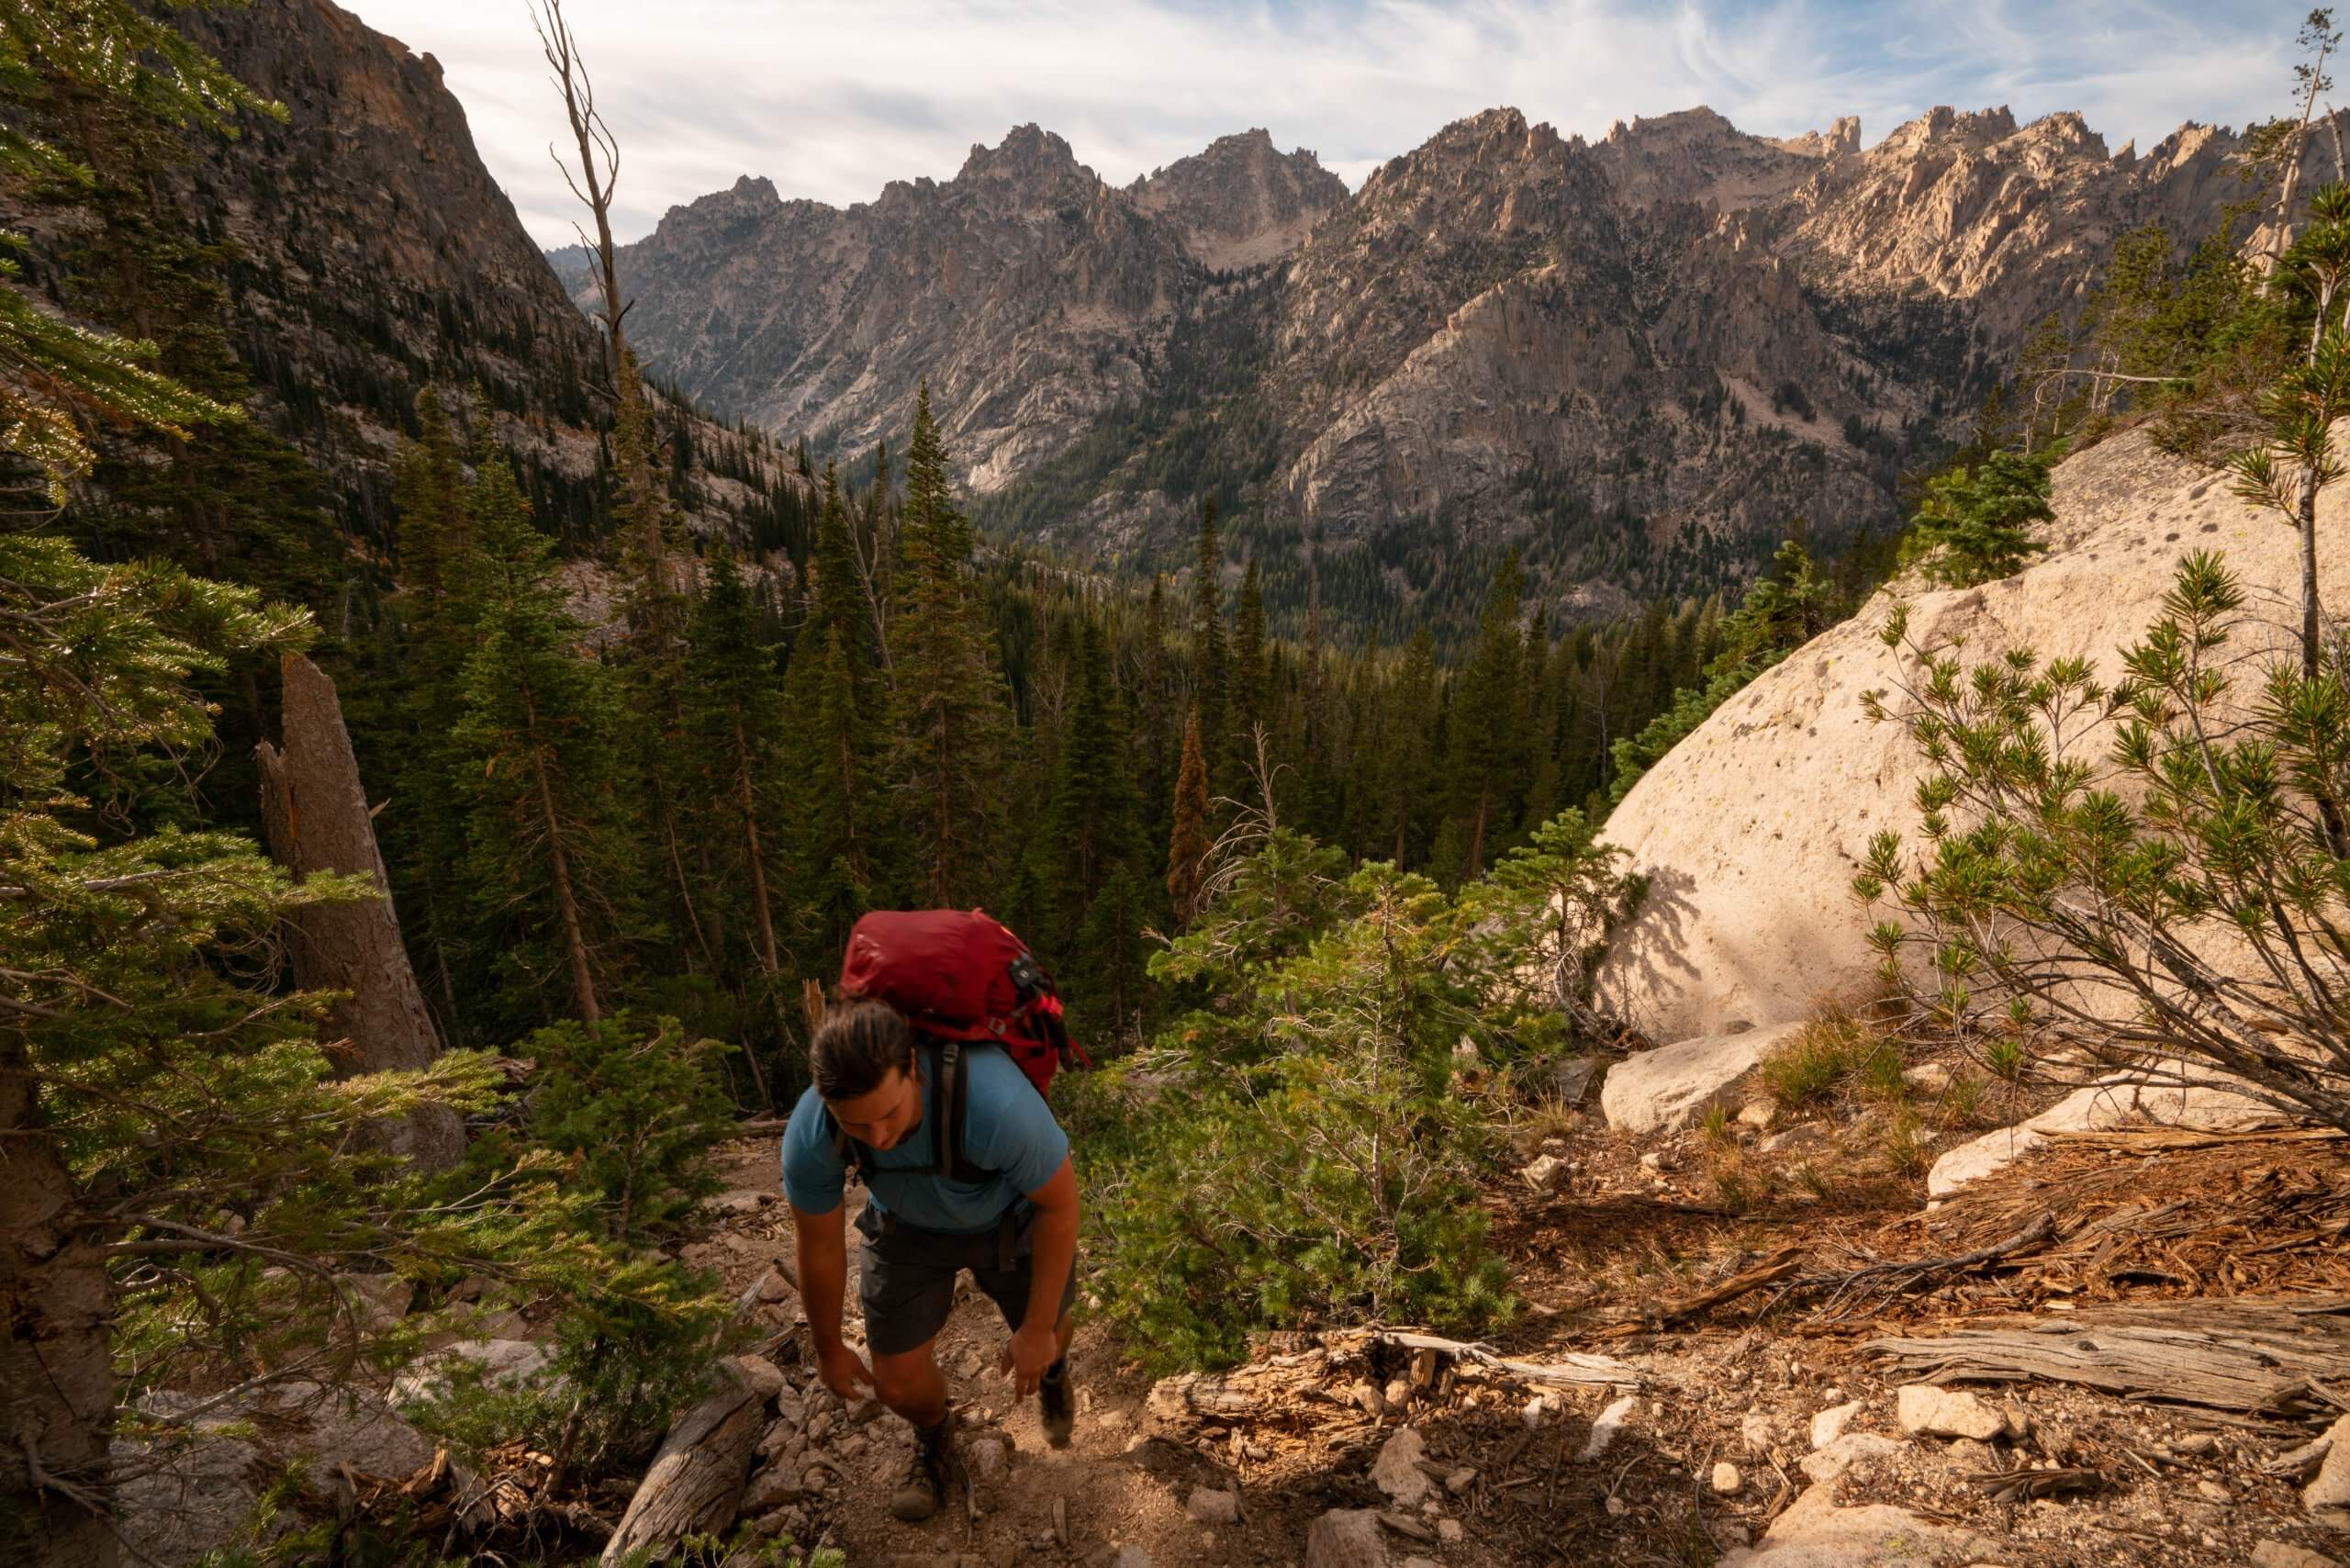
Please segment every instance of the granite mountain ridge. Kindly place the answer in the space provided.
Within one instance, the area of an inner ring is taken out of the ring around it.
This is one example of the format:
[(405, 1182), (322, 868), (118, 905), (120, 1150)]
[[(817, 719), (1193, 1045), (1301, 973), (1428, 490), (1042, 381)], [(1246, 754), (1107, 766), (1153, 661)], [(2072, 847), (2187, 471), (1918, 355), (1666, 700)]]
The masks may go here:
[(1898, 473), (1956, 437), (2042, 319), (2079, 316), (2119, 236), (2159, 219), (2185, 252), (2255, 191), (2236, 177), (2237, 132), (2189, 123), (2148, 151), (2111, 151), (2078, 115), (1932, 109), (1868, 147), (1852, 118), (1789, 140), (1750, 135), (1707, 107), (1628, 121), (1587, 142), (1504, 106), (1454, 122), (1348, 190), (1306, 151), (1282, 154), (1260, 129), (1227, 139), (1121, 189), (1099, 178), (1060, 138), (1032, 124), (972, 152), (954, 179), (892, 182), (875, 201), (841, 208), (784, 197), (757, 178), (673, 209), (621, 259), (647, 362), (713, 407), (848, 457), (896, 438), (924, 377), (983, 522), (1097, 560), (1173, 560), (1204, 492), (1247, 515), (1273, 549), (1312, 535), (1401, 600), (1484, 574), (1505, 544), (1572, 598), (1711, 588), (1753, 568), (1796, 516), (1829, 542), (1897, 522)]

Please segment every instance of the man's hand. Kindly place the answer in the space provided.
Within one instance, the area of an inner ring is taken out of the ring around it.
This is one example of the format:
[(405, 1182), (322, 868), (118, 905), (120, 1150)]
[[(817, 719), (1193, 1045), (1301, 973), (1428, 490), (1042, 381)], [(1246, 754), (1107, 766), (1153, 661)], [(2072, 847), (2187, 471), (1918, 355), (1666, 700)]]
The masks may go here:
[(998, 1361), (998, 1370), (1009, 1372), (1014, 1380), (1017, 1394), (1024, 1398), (1036, 1392), (1043, 1377), (1058, 1355), (1058, 1337), (1052, 1325), (1028, 1323), (1014, 1332)]
[(818, 1364), (822, 1381), (830, 1391), (845, 1402), (854, 1400), (856, 1385), (874, 1386), (872, 1374), (863, 1360), (845, 1345), (842, 1344), (830, 1349), (818, 1350)]

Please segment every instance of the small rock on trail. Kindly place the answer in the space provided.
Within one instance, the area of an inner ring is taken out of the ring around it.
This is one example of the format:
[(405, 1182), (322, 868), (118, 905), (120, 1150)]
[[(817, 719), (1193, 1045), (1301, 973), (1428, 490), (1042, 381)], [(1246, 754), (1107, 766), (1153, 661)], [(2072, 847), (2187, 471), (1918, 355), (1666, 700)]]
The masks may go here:
[(1329, 1511), (1315, 1520), (1308, 1529), (1303, 1568), (1385, 1568), (1388, 1562), (1378, 1513), (1368, 1509), (1339, 1509)]
[(1910, 1384), (1902, 1386), (1897, 1393), (1897, 1420), (1904, 1433), (1970, 1439), (1986, 1441), (2008, 1432), (2007, 1417), (1973, 1394), (1930, 1384)]

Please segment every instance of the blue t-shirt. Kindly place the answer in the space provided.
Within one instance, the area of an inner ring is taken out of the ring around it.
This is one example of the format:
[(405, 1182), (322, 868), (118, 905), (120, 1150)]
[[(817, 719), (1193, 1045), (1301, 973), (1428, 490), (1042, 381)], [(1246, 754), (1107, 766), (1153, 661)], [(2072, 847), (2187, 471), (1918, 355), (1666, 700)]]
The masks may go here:
[[(984, 1047), (967, 1050), (963, 1059), (968, 1085), (963, 1149), (969, 1163), (993, 1174), (982, 1184), (961, 1182), (926, 1170), (934, 1164), (929, 1052), (917, 1053), (923, 1074), (922, 1120), (895, 1148), (869, 1151), (867, 1177), (872, 1203), (902, 1223), (931, 1231), (966, 1234), (992, 1229), (1006, 1211), (1052, 1178), (1069, 1155), (1069, 1142), (1040, 1092), (1004, 1051)], [(845, 1166), (833, 1148), (830, 1123), (822, 1099), (811, 1086), (796, 1105), (782, 1138), (781, 1159), (785, 1193), (792, 1206), (810, 1214), (830, 1214), (844, 1198)]]

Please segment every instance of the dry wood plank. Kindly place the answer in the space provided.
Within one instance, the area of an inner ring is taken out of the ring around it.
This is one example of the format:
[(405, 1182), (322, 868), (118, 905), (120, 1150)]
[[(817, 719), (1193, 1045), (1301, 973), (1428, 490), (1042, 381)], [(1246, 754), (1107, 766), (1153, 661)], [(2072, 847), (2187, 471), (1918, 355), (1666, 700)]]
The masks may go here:
[(713, 1391), (675, 1421), (599, 1560), (606, 1566), (621, 1563), (632, 1551), (666, 1546), (689, 1535), (722, 1533), (736, 1519), (766, 1417), (767, 1396), (729, 1360), (722, 1362)]
[(1861, 1347), (1919, 1378), (2005, 1382), (2041, 1380), (2092, 1387), (2115, 1395), (2253, 1413), (2294, 1414), (2331, 1407), (2310, 1389), (2311, 1381), (2350, 1375), (2350, 1324), (2311, 1313), (2308, 1300), (2196, 1301), (2118, 1307), (2009, 1327), (1964, 1328), (1938, 1337), (1878, 1338)]

